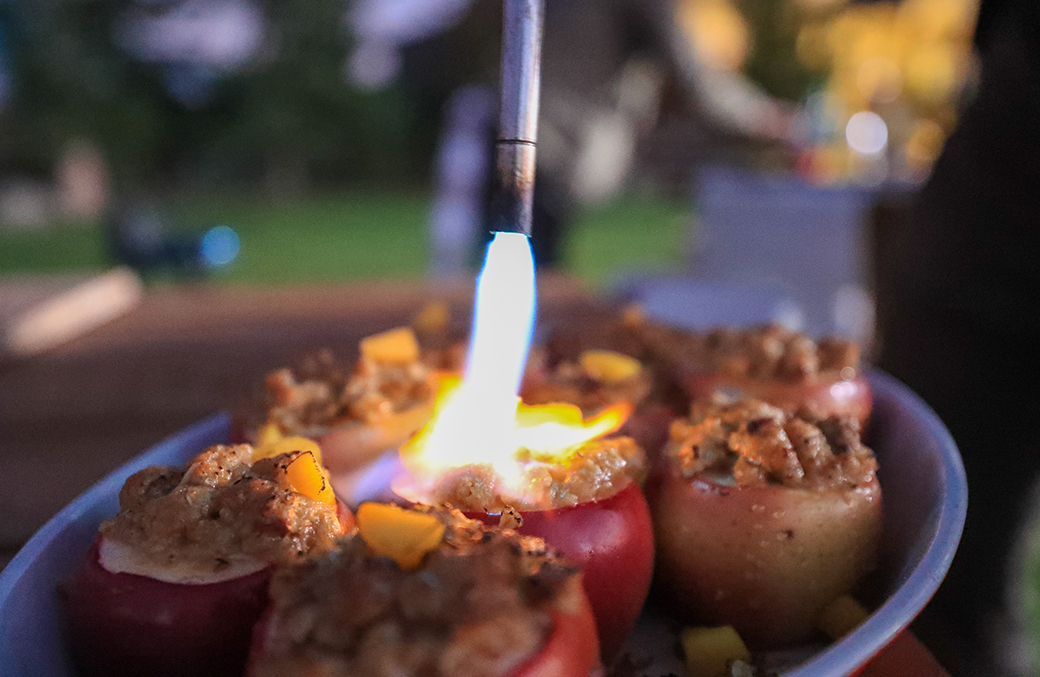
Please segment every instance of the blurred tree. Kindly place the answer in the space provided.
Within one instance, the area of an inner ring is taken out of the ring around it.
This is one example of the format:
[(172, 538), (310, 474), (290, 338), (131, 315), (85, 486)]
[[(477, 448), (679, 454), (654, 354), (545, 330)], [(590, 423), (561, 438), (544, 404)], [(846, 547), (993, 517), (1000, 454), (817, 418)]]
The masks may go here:
[(342, 28), (345, 3), (341, 0), (309, 0), (305, 3), (288, 3), (281, 0), (270, 0), (263, 5), (269, 29), (262, 57), (228, 82), (223, 95), (207, 114), (215, 123), (211, 129), (196, 129), (205, 137), (200, 145), (209, 165), (224, 165), (236, 174), (256, 177), (255, 168), (267, 189), (282, 192), (342, 181), (386, 180), (393, 177), (414, 176), (426, 170), (434, 139), (416, 139), (412, 134), (415, 122), (399, 89), (393, 87), (375, 92), (362, 91), (348, 86), (344, 69), (349, 39)]
[(760, 0), (737, 0), (737, 5), (749, 24), (753, 38), (751, 48), (744, 66), (744, 72), (773, 96), (796, 102), (802, 101), (814, 80), (820, 80), (820, 74), (809, 71), (796, 57), (796, 42), (804, 19), (800, 14), (799, 7), (790, 2), (764, 2)]
[[(428, 166), (434, 138), (416, 138), (418, 127), (401, 91), (393, 87), (374, 94), (349, 87), (343, 70), (349, 39), (342, 27), (346, 0), (266, 0), (257, 4), (264, 18), (263, 41), (256, 55), (239, 67), (221, 69), (175, 58), (142, 59), (118, 39), (117, 33), (126, 28), (128, 17), (158, 19), (187, 5), (206, 6), (191, 0), (145, 3), (128, 0), (24, 0), (0, 6), (16, 82), (11, 105), (0, 114), (0, 170), (48, 176), (61, 149), (73, 138), (94, 140), (109, 158), (117, 191), (197, 184), (208, 186), (256, 181), (277, 191), (296, 190), (348, 180), (389, 181), (418, 177)], [(203, 96), (184, 96), (184, 82), (207, 85)]]
[(9, 2), (4, 5), (15, 84), (10, 106), (0, 114), (0, 157), (6, 168), (41, 176), (49, 174), (58, 155), (70, 139), (86, 138), (98, 141), (112, 161), (118, 182), (145, 174), (162, 147), (162, 131), (171, 113), (161, 92), (161, 82), (139, 64), (135, 63), (113, 45), (109, 35), (112, 19), (125, 3), (100, 0), (36, 0), (22, 3)]

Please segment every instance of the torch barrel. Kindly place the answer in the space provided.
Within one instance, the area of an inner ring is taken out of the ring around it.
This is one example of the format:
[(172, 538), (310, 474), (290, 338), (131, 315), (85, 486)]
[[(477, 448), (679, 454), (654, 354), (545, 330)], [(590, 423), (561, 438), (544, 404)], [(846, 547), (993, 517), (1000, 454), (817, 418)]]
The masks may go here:
[(530, 236), (535, 172), (535, 151), (539, 102), (542, 30), (545, 0), (504, 0), (504, 28), (503, 32), (500, 123), (496, 152), (495, 184), (493, 193), (491, 230), (497, 232), (520, 232)]

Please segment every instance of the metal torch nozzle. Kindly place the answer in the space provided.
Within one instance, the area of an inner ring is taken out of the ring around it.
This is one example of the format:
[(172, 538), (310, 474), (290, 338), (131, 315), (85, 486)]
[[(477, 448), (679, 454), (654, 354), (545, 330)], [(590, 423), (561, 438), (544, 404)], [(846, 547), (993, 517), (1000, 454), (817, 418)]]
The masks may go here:
[(504, 0), (500, 122), (496, 154), (491, 230), (495, 232), (520, 232), (530, 236), (535, 172), (535, 151), (539, 102), (542, 31), (545, 0)]

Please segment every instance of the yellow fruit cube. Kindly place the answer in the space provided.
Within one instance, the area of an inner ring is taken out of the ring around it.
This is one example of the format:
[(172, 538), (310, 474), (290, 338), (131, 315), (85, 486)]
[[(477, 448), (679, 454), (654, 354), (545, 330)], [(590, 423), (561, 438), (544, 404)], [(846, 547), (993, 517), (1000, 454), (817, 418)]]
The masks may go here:
[(833, 640), (837, 640), (852, 631), (864, 621), (869, 615), (868, 611), (861, 606), (855, 599), (848, 595), (842, 595), (825, 607), (815, 625)]
[(525, 428), (531, 428), (545, 424), (555, 424), (559, 426), (567, 426), (578, 427), (582, 425), (584, 421), (582, 411), (578, 406), (569, 403), (557, 402), (540, 405), (526, 405), (522, 403), (518, 406), (516, 414), (516, 421), (519, 426)]
[(582, 368), (591, 378), (609, 383), (618, 383), (635, 377), (641, 370), (641, 365), (638, 360), (620, 353), (604, 350), (590, 350), (582, 353), (579, 359)]
[(259, 429), (257, 436), (257, 442), (255, 447), (259, 448), (273, 444), (282, 438), (283, 434), (278, 426), (273, 422), (269, 421)]
[(749, 664), (751, 660), (750, 653), (734, 628), (730, 626), (696, 627), (682, 629), (680, 637), (686, 660), (688, 677), (725, 677), (731, 675), (730, 666), (738, 660)]
[(289, 437), (281, 437), (265, 443), (261, 440), (254, 450), (254, 461), (296, 451), (309, 452), (313, 454), (318, 464), (322, 465), (322, 455), (319, 445), (314, 440), (299, 436), (291, 436)]
[(426, 553), (434, 549), (440, 544), (445, 528), (444, 524), (434, 516), (401, 508), (392, 504), (363, 503), (357, 510), (356, 519), (360, 535), (375, 554), (389, 557), (395, 560), (402, 569), (413, 569), (418, 567)]
[(294, 491), (314, 500), (330, 504), (335, 503), (335, 498), (328, 476), (312, 453), (305, 452), (300, 454), (287, 466), (286, 471), (287, 478)]
[(427, 331), (432, 332), (446, 329), (450, 320), (450, 310), (448, 304), (442, 301), (428, 303), (413, 319), (412, 326), (421, 331)]
[(360, 343), (361, 358), (369, 362), (402, 364), (416, 361), (419, 356), (420, 349), (415, 335), (411, 327), (400, 327), (364, 338)]

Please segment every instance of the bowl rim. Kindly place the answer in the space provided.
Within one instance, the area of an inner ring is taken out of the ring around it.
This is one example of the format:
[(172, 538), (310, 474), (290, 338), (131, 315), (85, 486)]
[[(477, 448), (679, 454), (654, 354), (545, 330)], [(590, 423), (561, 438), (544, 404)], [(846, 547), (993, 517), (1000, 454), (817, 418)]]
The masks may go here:
[[(62, 544), (74, 542), (83, 546), (82, 554), (94, 539), (99, 525), (118, 510), (118, 494), (126, 478), (147, 466), (183, 464), (187, 459), (184, 449), (198, 449), (230, 439), (231, 417), (223, 412), (208, 417), (177, 432), (129, 460), (101, 479), (68, 504), (38, 530), (0, 573), (0, 665), (23, 675), (75, 675), (71, 657), (66, 650), (57, 655), (47, 655), (40, 651), (40, 646), (67, 646), (56, 587), (70, 574), (82, 558), (47, 558), (53, 550), (63, 550)], [(50, 588), (45, 592), (32, 588), (32, 583), (46, 583)], [(15, 608), (27, 600), (33, 604), (27, 609)], [(26, 614), (34, 618), (25, 623)], [(28, 651), (18, 647), (30, 647)]]
[(890, 398), (923, 426), (936, 445), (941, 500), (937, 512), (929, 519), (932, 536), (919, 560), (895, 591), (861, 625), (844, 637), (813, 656), (807, 663), (781, 673), (786, 677), (829, 677), (850, 673), (867, 662), (895, 639), (930, 601), (949, 569), (959, 544), (967, 512), (968, 490), (966, 474), (959, 451), (951, 435), (934, 411), (915, 393), (894, 377), (877, 369), (866, 372), (874, 397)]

